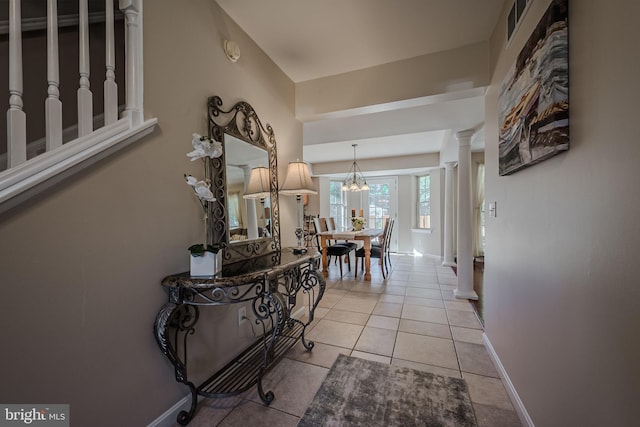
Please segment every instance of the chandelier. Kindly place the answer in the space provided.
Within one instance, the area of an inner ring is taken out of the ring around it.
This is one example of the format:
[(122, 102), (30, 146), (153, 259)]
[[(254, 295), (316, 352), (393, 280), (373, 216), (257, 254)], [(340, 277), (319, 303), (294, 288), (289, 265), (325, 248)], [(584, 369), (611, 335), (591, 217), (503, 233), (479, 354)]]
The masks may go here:
[(359, 167), (356, 160), (356, 150), (357, 144), (352, 144), (354, 152), (354, 160), (350, 169), (345, 179), (343, 180), (341, 190), (344, 191), (350, 191), (355, 192), (362, 191), (366, 191), (370, 188), (367, 183), (366, 180)]

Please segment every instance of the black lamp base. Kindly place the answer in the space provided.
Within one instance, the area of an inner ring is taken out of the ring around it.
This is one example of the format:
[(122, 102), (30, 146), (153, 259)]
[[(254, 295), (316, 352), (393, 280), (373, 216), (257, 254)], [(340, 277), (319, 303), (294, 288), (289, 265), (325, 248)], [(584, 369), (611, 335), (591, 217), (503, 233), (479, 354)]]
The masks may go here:
[(294, 247), (293, 249), (293, 253), (298, 255), (305, 254), (307, 253), (307, 249), (304, 247)]

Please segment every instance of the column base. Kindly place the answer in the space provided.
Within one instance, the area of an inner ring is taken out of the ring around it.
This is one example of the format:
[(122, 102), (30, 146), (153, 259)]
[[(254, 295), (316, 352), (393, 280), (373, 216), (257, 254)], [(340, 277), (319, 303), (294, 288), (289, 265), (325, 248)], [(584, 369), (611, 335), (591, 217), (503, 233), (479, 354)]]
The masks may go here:
[(462, 291), (457, 289), (455, 290), (454, 291), (454, 296), (458, 299), (463, 299), (478, 300), (479, 298), (476, 292), (472, 290), (470, 291)]
[(458, 265), (455, 262), (451, 261), (443, 261), (442, 265), (446, 267), (455, 267)]

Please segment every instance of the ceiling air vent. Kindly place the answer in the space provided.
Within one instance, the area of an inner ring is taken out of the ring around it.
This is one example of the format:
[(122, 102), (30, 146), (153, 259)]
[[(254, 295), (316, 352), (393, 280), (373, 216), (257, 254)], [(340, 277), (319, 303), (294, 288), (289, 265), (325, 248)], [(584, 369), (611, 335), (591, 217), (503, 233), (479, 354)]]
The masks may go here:
[(533, 2), (533, 0), (515, 0), (510, 10), (507, 21), (507, 40), (510, 41), (517, 28), (519, 23), (523, 17), (528, 8), (529, 4)]

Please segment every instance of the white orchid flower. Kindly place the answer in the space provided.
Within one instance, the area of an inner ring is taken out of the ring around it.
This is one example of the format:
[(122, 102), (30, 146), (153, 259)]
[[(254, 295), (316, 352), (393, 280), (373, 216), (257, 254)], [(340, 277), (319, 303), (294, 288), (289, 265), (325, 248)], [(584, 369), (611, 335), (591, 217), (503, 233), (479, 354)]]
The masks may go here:
[(185, 175), (185, 179), (188, 185), (195, 187), (198, 181), (197, 178), (196, 178), (191, 175)]
[(213, 141), (209, 140), (209, 145), (208, 156), (211, 158), (216, 158), (221, 156), (223, 152), (222, 145), (222, 143), (218, 141)]
[(194, 150), (186, 154), (191, 158), (191, 161), (206, 157), (215, 158), (222, 156), (222, 144), (217, 141), (212, 141), (209, 137), (202, 136), (196, 133), (193, 133), (192, 143)]
[(198, 198), (204, 201), (212, 202), (216, 200), (213, 194), (210, 189), (209, 185), (204, 181), (198, 181), (194, 186), (194, 190)]

